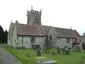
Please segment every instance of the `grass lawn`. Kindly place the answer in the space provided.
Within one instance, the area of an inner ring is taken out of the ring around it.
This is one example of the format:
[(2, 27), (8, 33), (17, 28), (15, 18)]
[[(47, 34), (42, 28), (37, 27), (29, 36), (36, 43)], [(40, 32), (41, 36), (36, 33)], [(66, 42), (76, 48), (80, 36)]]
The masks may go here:
[[(85, 59), (85, 53), (83, 52), (80, 53), (76, 52), (71, 52), (70, 55), (64, 55), (60, 54), (52, 55), (51, 53), (49, 54), (42, 54), (42, 56), (46, 57), (48, 59), (53, 59), (57, 61), (60, 61), (59, 64), (83, 64), (83, 62)], [(7, 51), (8, 51), (19, 60), (20, 60), (22, 64), (35, 64), (36, 60), (35, 58), (36, 56), (36, 51), (34, 50), (29, 49), (21, 50), (16, 49), (8, 47), (7, 45), (1, 45), (4, 46)], [(26, 55), (28, 52), (31, 57), (27, 57)], [(53, 49), (50, 49), (50, 53), (52, 50)], [(55, 51), (54, 48), (53, 50)]]

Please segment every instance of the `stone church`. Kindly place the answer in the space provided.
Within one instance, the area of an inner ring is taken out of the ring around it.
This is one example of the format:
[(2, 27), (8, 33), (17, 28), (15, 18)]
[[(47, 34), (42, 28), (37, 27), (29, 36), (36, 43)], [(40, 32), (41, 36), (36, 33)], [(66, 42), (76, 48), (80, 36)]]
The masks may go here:
[(27, 11), (27, 24), (23, 24), (19, 23), (16, 19), (16, 22), (15, 23), (11, 22), (10, 24), (8, 36), (8, 46), (10, 46), (16, 48), (35, 48), (40, 47), (42, 50), (44, 46), (53, 47), (58, 47), (62, 48), (66, 46), (70, 47), (71, 48), (75, 45), (79, 45), (81, 48), (81, 42), (79, 38), (80, 37), (79, 33), (75, 30), (63, 28), (48, 26), (42, 25), (41, 20), (42, 11), (37, 11), (32, 9), (29, 11)]

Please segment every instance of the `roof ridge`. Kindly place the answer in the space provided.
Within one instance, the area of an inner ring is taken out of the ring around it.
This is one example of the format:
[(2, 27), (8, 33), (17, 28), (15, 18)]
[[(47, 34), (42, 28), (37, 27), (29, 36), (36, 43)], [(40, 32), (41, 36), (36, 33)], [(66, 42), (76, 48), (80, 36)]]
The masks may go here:
[(58, 27), (54, 27), (52, 28), (56, 28), (68, 30), (72, 30), (73, 31), (72, 29), (66, 28)]
[(42, 32), (43, 35), (45, 35), (45, 31), (44, 33), (43, 29), (41, 25), (40, 28)]

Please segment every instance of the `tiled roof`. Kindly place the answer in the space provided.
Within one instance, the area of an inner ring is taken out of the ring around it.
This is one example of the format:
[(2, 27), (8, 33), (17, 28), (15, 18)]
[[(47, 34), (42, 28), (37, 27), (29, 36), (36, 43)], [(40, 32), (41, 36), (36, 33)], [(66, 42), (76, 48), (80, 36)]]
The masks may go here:
[(68, 29), (62, 28), (54, 27), (54, 31), (55, 30), (58, 37), (79, 37), (80, 36), (76, 30)]
[(48, 26), (42, 25), (41, 28), (43, 32), (44, 35), (48, 35), (48, 33), (50, 29), (51, 26)]
[[(51, 26), (39, 25), (30, 25), (17, 23), (16, 25), (16, 29), (18, 30), (16, 30), (18, 35), (30, 35), (43, 36), (48, 35), (49, 29), (50, 31)], [(51, 27), (54, 28), (55, 32), (56, 32), (56, 36), (59, 37), (79, 37), (80, 36), (76, 30), (68, 29), (56, 27)], [(12, 28), (9, 32), (11, 32), (13, 28), (15, 24), (16, 23), (11, 23), (11, 27), (9, 28)]]
[(17, 27), (17, 34), (20, 35), (32, 35), (43, 36), (43, 34), (39, 25), (30, 25), (22, 24), (18, 24)]

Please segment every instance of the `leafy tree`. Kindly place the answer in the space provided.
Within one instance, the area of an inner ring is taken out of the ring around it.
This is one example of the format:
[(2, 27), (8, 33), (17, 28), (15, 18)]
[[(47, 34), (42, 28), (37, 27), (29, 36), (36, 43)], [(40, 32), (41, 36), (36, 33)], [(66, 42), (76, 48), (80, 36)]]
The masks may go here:
[(0, 43), (3, 43), (5, 39), (4, 38), (4, 31), (1, 25), (0, 27)]
[(8, 33), (7, 30), (5, 30), (4, 35), (5, 38), (4, 38), (6, 45), (7, 43), (7, 37)]

